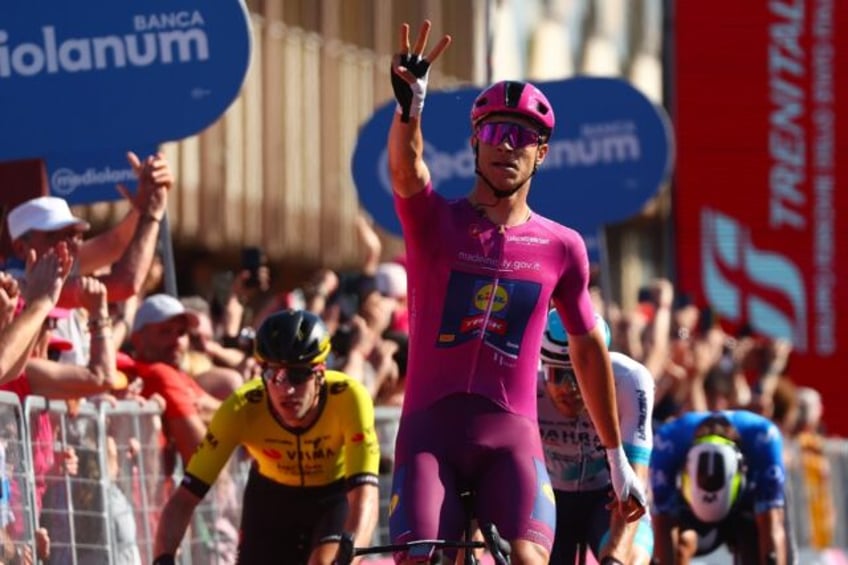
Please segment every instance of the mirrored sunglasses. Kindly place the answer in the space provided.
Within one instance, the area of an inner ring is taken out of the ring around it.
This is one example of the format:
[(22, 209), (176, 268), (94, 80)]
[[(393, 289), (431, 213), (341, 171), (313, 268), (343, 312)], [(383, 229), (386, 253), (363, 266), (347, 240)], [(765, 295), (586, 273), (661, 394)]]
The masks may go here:
[(324, 365), (319, 364), (311, 366), (292, 366), (288, 367), (272, 366), (264, 366), (262, 372), (262, 377), (265, 382), (279, 386), (286, 384), (297, 386), (304, 384), (317, 374), (324, 370)]
[(477, 136), (479, 140), (489, 145), (498, 145), (506, 140), (512, 148), (517, 149), (540, 142), (541, 137), (538, 131), (523, 126), (513, 122), (486, 122), (477, 127)]
[(556, 386), (567, 386), (573, 389), (579, 390), (575, 372), (572, 368), (557, 366), (546, 366), (546, 381)]

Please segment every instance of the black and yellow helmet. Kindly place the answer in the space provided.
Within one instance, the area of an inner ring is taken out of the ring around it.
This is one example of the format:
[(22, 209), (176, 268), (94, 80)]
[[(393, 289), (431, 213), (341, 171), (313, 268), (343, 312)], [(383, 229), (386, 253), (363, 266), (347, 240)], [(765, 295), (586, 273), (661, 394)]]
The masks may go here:
[(325, 361), (331, 351), (330, 336), (322, 320), (315, 314), (307, 311), (286, 309), (277, 312), (267, 317), (260, 326), (256, 334), (255, 343), (255, 355), (261, 362), (277, 365), (316, 365)]

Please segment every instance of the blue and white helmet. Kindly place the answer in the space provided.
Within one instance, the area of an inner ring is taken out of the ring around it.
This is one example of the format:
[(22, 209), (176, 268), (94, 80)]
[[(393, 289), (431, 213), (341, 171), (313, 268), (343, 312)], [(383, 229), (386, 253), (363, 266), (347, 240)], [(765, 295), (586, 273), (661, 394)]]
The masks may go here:
[[(551, 309), (548, 314), (547, 322), (542, 341), (541, 350), (541, 360), (543, 364), (556, 366), (571, 367), (569, 352), (568, 336), (560, 317), (555, 309)], [(608, 325), (604, 319), (599, 314), (595, 313), (596, 324), (599, 324), (604, 336), (605, 344), (609, 347), (611, 340), (611, 333)]]

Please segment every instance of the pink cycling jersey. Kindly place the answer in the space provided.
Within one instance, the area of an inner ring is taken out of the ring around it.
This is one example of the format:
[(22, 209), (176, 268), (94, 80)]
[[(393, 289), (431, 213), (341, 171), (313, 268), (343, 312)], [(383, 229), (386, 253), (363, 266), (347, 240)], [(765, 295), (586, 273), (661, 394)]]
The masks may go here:
[(409, 276), (410, 345), (404, 406), (406, 414), (424, 409), (440, 399), (455, 393), (472, 393), (486, 397), (511, 412), (536, 420), (536, 380), (541, 338), (552, 298), (570, 335), (581, 335), (591, 330), (596, 322), (588, 290), (589, 266), (585, 244), (577, 232), (534, 213), (526, 223), (503, 230), (477, 212), (466, 198), (448, 201), (429, 186), (408, 199), (395, 195), (395, 206), (403, 227)]

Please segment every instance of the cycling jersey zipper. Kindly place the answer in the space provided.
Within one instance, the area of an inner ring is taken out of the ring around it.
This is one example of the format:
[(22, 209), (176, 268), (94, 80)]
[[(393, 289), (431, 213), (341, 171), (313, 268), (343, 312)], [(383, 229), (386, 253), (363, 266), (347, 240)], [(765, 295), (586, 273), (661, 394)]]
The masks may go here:
[(495, 299), (496, 299), (501, 277), (498, 275), (504, 255), (505, 239), (504, 233), (499, 231), (499, 244), (495, 256), (497, 260), (495, 271), (496, 274), (491, 278), (491, 288), (480, 329), (481, 333), (480, 338), (477, 340), (476, 351), (474, 352), (472, 365), (468, 375), (466, 390), (468, 393), (472, 392), (472, 385), (480, 356), (488, 331), (488, 327), (492, 312)]
[(303, 467), (302, 437), (300, 433), (296, 435), (297, 440), (296, 449), (297, 453), (298, 467), (300, 475), (301, 481), (301, 487), (305, 487), (305, 473)]

